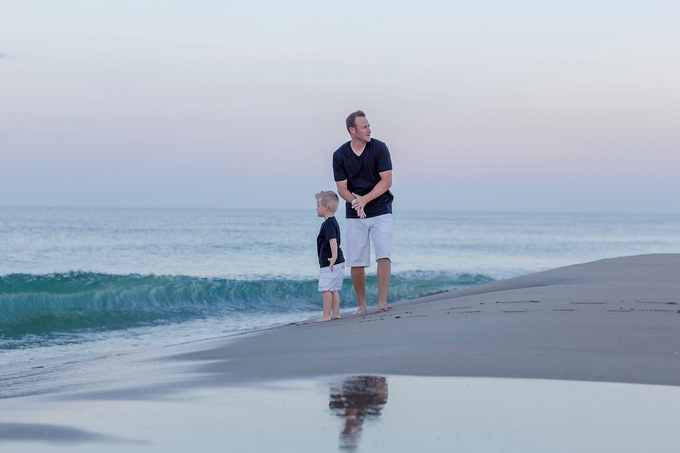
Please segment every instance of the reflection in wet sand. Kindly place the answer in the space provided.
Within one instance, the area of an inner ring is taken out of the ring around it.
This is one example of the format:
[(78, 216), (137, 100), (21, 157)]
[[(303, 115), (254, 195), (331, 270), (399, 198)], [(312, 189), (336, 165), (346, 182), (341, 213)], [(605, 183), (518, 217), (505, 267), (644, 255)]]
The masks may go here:
[(355, 451), (358, 447), (364, 420), (375, 420), (380, 417), (383, 406), (387, 403), (388, 389), (387, 381), (384, 377), (374, 376), (355, 376), (343, 380), (340, 384), (332, 385), (331, 390), (329, 408), (335, 414), (345, 419), (344, 428), (340, 435), (340, 450)]

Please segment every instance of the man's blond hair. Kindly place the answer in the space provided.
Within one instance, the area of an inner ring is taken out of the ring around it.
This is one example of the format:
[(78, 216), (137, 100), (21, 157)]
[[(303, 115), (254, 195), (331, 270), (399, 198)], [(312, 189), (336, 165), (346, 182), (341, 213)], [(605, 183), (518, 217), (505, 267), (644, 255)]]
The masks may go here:
[(336, 212), (338, 208), (339, 204), (339, 198), (337, 194), (333, 191), (322, 191), (314, 195), (316, 199), (321, 205), (327, 205), (332, 212)]

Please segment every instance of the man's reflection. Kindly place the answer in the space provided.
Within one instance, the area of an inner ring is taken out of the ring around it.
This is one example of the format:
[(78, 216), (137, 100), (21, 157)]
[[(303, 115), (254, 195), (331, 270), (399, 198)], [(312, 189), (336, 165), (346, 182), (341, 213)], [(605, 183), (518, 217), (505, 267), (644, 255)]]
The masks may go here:
[(352, 451), (357, 449), (363, 426), (364, 420), (376, 420), (381, 414), (382, 408), (386, 404), (388, 396), (388, 386), (387, 381), (384, 377), (372, 376), (355, 376), (344, 380), (340, 384), (332, 386), (331, 391), (329, 407), (333, 413), (345, 419), (345, 426), (340, 435), (340, 449)]

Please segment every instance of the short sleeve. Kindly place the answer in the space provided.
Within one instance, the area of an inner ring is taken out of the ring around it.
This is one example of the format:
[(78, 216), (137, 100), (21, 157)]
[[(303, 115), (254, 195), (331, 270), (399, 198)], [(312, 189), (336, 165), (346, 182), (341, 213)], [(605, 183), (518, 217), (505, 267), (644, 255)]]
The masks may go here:
[(387, 146), (383, 143), (378, 155), (377, 164), (377, 169), (379, 173), (387, 171), (392, 170), (392, 166), (391, 157)]
[(335, 182), (347, 180), (348, 176), (345, 168), (341, 150), (339, 148), (333, 155), (333, 168), (334, 178)]
[(326, 239), (326, 240), (330, 241), (332, 239), (338, 239), (338, 233), (337, 229), (333, 223), (329, 221), (325, 221), (323, 227), (323, 234)]

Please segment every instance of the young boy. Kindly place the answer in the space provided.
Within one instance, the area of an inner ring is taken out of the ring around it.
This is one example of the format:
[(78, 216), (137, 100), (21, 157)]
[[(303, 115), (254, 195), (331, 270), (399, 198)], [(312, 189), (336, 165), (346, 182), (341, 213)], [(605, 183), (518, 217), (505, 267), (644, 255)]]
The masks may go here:
[(340, 302), (339, 291), (342, 287), (344, 276), (344, 257), (340, 247), (340, 229), (337, 221), (334, 216), (339, 204), (339, 197), (334, 191), (323, 191), (315, 195), (317, 207), (317, 215), (324, 218), (317, 239), (317, 251), (320, 267), (318, 290), (323, 293), (323, 316), (315, 321), (322, 322), (340, 318), (339, 309)]

